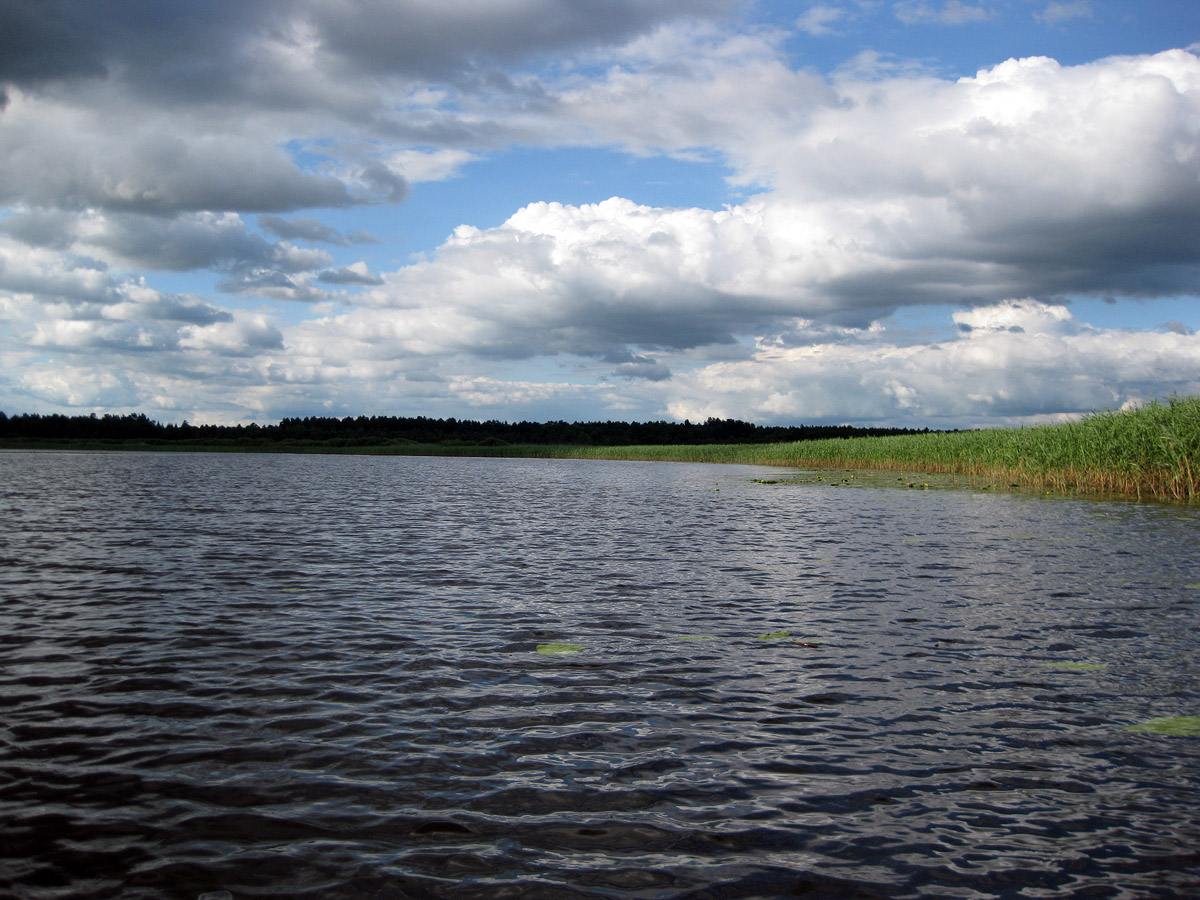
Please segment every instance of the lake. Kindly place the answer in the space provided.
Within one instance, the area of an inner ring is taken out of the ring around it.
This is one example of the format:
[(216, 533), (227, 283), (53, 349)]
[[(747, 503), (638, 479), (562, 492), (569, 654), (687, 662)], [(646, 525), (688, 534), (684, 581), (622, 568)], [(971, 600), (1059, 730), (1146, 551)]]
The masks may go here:
[(1131, 730), (1147, 720), (1200, 715), (1200, 509), (977, 492), (786, 482), (787, 470), (664, 463), (284, 455), (0, 452), (0, 898), (781, 898), (1194, 898), (1200, 895), (1200, 737)]

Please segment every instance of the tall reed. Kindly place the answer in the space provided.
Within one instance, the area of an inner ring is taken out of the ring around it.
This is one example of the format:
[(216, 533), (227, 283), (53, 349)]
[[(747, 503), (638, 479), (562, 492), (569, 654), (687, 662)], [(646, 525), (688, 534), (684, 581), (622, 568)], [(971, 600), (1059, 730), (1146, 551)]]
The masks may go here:
[(1200, 501), (1200, 397), (1176, 398), (1130, 410), (1096, 412), (1077, 422), (1033, 427), (810, 441), (781, 444), (619, 447), (591, 448), (542, 448), (547, 456), (746, 463), (797, 466), (911, 470), (964, 475), (1042, 490), (1194, 502)]

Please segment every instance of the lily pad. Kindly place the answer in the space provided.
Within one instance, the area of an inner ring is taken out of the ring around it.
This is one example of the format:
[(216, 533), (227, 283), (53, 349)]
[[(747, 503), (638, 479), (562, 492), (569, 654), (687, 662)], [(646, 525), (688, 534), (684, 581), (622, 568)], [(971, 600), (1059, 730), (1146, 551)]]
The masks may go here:
[(1051, 662), (1042, 664), (1046, 667), (1070, 671), (1086, 672), (1103, 670), (1107, 667), (1103, 664), (1083, 662), (1067, 661), (1061, 662)]
[(570, 643), (561, 643), (553, 642), (537, 645), (537, 653), (545, 655), (560, 655), (576, 653), (583, 649), (583, 645)]
[(1200, 736), (1200, 717), (1192, 716), (1174, 716), (1153, 718), (1138, 724), (1127, 726), (1128, 730), (1145, 733), (1181, 736)]
[(715, 640), (714, 636), (708, 635), (683, 635), (678, 638), (679, 640), (691, 642), (707, 642)]
[(764, 634), (757, 636), (757, 640), (773, 640), (786, 638), (790, 637), (790, 632), (786, 630), (781, 630), (775, 632)]

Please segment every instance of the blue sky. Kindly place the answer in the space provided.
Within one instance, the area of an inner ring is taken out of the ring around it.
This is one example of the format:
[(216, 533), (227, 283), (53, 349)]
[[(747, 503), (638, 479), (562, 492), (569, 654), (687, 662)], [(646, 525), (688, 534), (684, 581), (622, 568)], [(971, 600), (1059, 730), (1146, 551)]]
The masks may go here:
[(284, 416), (381, 414), (548, 420), (740, 418), (763, 423), (852, 423), (952, 427), (1036, 423), (1200, 390), (1200, 4), (1190, 0), (833, 0), (811, 3), (698, 0), (332, 2), (328, 0), (0, 3), (0, 411), (145, 414), (164, 421), (269, 422)]

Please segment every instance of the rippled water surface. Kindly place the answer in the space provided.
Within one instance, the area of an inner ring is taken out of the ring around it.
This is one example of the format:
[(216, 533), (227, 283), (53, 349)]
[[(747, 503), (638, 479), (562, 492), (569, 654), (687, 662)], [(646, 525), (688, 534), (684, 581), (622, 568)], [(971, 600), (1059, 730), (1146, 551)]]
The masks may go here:
[[(1196, 641), (1200, 612), (1200, 512), (1178, 508), (975, 493), (756, 483), (781, 471), (732, 466), (521, 460), (232, 455), (0, 453), (0, 898), (779, 898), (1194, 898), (1200, 895), (1200, 738), (1135, 732), (1126, 727), (1159, 716), (1200, 715)], [(549, 644), (578, 645), (575, 653), (538, 652)]]

